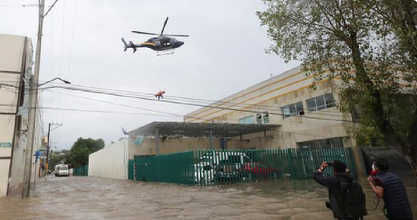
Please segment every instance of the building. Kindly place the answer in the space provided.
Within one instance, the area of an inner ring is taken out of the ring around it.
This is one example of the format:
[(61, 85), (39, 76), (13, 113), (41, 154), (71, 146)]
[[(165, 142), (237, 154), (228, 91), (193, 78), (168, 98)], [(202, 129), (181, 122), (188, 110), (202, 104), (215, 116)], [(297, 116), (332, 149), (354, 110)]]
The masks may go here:
[(314, 80), (314, 75), (307, 75), (301, 67), (297, 67), (227, 97), (212, 104), (208, 107), (202, 108), (188, 114), (184, 117), (184, 122), (199, 122), (253, 124), (276, 124), (280, 126), (273, 131), (269, 131), (267, 135), (260, 133), (247, 135), (243, 138), (248, 141), (242, 143), (242, 148), (297, 148), (301, 147), (320, 148), (333, 148), (351, 146), (355, 143), (349, 134), (352, 118), (351, 113), (342, 113), (337, 108), (339, 101), (338, 90), (342, 82), (338, 79), (328, 79), (317, 82), (315, 90), (311, 86)]
[[(31, 39), (23, 36), (6, 35), (0, 34), (0, 130), (0, 196), (9, 195), (23, 186), (23, 181), (25, 161), (25, 157), (28, 146), (26, 145), (28, 137), (28, 93), (27, 91), (32, 74), (33, 58), (32, 60), (33, 50)], [(36, 118), (35, 137), (35, 142), (32, 154), (41, 147), (41, 136), (42, 138), (40, 118), (40, 110), (37, 110)], [(39, 163), (32, 164), (32, 182), (37, 177), (36, 173), (38, 172)]]
[(338, 148), (354, 146), (354, 141), (349, 132), (352, 121), (351, 113), (343, 113), (338, 110), (339, 97), (337, 92), (341, 84), (339, 79), (317, 81), (315, 90), (311, 86), (315, 76), (308, 76), (301, 68), (297, 67), (225, 98), (188, 114), (184, 118), (184, 122), (154, 122), (129, 132), (128, 136), (115, 143), (107, 145), (101, 150), (89, 156), (89, 175), (123, 179), (127, 178), (128, 161), (138, 157), (142, 157), (173, 153), (191, 150), (208, 149), (264, 149), (307, 148), (311, 149), (322, 148)]

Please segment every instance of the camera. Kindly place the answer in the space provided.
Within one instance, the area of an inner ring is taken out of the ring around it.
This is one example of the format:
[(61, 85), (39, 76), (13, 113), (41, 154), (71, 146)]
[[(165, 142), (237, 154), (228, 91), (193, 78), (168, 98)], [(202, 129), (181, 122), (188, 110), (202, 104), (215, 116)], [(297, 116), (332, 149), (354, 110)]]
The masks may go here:
[(328, 167), (329, 166), (333, 166), (333, 162), (327, 162)]

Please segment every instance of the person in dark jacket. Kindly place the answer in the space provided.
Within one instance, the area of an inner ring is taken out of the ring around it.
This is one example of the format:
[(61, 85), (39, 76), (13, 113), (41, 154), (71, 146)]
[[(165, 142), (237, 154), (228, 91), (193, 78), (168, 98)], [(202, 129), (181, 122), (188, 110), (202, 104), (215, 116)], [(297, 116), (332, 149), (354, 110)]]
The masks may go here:
[(372, 167), (376, 172), (376, 177), (368, 177), (368, 180), (373, 190), (377, 197), (383, 198), (384, 202), (384, 206), (383, 210), (386, 217), (390, 220), (413, 220), (413, 215), (405, 188), (402, 182), (394, 173), (388, 172), (389, 165), (385, 159), (379, 158), (374, 163)]
[(347, 168), (346, 164), (340, 161), (334, 161), (332, 165), (333, 167), (333, 176), (327, 176), (323, 175), (323, 171), (329, 166), (329, 163), (323, 162), (320, 167), (313, 175), (314, 180), (318, 183), (328, 188), (329, 190), (329, 198), (330, 202), (325, 205), (333, 211), (334, 218), (340, 220), (354, 220), (363, 219), (363, 216), (367, 215), (366, 209), (365, 207), (353, 216), (347, 214), (344, 210), (347, 204), (343, 204), (342, 198), (343, 196), (341, 190), (341, 181), (348, 181), (352, 182), (356, 178)]

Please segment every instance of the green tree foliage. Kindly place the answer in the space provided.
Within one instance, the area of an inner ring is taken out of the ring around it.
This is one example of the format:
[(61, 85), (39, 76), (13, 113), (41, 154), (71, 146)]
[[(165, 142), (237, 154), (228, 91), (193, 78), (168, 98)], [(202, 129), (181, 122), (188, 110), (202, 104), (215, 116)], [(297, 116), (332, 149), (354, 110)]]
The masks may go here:
[(73, 145), (69, 153), (68, 158), (68, 165), (69, 163), (71, 167), (78, 167), (83, 166), (88, 164), (88, 159), (90, 154), (95, 152), (101, 149), (103, 149), (105, 144), (103, 139), (99, 139), (95, 140), (90, 138), (86, 139), (80, 138), (77, 139), (77, 140)]
[(274, 43), (267, 52), (275, 53), (287, 60), (301, 60), (308, 75), (313, 75), (316, 82), (327, 78), (331, 79), (335, 77), (342, 79), (343, 85), (339, 88), (342, 102), (340, 106), (341, 110), (349, 112), (360, 111), (359, 126), (355, 126), (355, 136), (358, 144), (390, 145), (399, 147), (402, 153), (412, 156), (416, 166), (417, 156), (415, 150), (417, 146), (415, 138), (417, 131), (417, 92), (416, 88), (417, 70), (417, 34), (416, 30), (417, 12), (417, 3), (411, 0), (262, 0), (268, 6), (266, 11), (257, 13), (263, 25), (268, 26), (268, 34)]

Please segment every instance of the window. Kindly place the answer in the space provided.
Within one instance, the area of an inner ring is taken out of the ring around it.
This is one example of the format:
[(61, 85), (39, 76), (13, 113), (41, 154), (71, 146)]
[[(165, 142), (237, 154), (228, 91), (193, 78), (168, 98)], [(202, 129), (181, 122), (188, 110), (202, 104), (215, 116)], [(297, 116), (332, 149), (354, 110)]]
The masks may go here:
[(335, 101), (332, 93), (327, 93), (327, 94), (320, 96), (316, 97), (306, 100), (307, 106), (309, 112), (319, 111), (325, 109), (333, 107), (335, 107)]
[(268, 112), (264, 112), (263, 115), (264, 124), (269, 124), (269, 116)]
[(304, 111), (302, 102), (298, 102), (293, 104), (292, 104), (282, 107), (281, 108), (281, 109), (283, 116), (284, 119), (288, 117), (295, 116), (297, 116), (304, 115)]
[(262, 124), (262, 114), (261, 113), (257, 113), (256, 116), (256, 123), (258, 124)]
[(315, 140), (311, 141), (303, 142), (298, 143), (298, 146), (301, 148), (317, 149), (324, 148), (343, 148), (342, 138), (330, 138), (332, 139), (327, 139)]
[(255, 123), (253, 115), (252, 115), (250, 116), (249, 116), (239, 119), (239, 124), (253, 124)]

